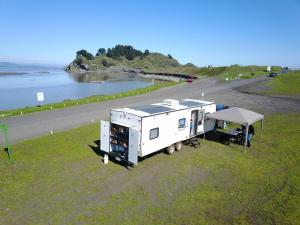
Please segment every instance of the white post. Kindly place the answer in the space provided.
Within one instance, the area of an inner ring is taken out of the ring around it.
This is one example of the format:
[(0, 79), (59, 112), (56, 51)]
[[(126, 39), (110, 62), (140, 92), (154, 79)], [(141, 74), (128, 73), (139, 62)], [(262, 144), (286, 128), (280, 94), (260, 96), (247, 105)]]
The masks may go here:
[(103, 160), (104, 164), (108, 164), (108, 156), (109, 155), (105, 154)]
[(244, 145), (245, 149), (247, 147), (248, 133), (249, 129), (249, 125), (247, 123), (246, 129), (245, 142), (245, 147)]

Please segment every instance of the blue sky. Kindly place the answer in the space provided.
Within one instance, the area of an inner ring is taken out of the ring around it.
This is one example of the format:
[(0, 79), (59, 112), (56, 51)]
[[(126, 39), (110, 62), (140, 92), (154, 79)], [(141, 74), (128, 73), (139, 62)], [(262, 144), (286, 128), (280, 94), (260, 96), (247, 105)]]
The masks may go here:
[(167, 0), (140, 0), (80, 1), (54, 0), (34, 1), (0, 0), (0, 13), (0, 60), (5, 61), (67, 64), (73, 59), (77, 50), (86, 49), (94, 54), (101, 47), (107, 48), (119, 44), (128, 44), (142, 50), (147, 49), (153, 52), (169, 53), (181, 63), (191, 62), (199, 66), (240, 64), (245, 65), (253, 64), (264, 65), (278, 65), (294, 67), (300, 67), (300, 0), (287, 0), (283, 1), (271, 0), (229, 0), (225, 1), (217, 0), (212, 1), (190, 0), (175, 1)]

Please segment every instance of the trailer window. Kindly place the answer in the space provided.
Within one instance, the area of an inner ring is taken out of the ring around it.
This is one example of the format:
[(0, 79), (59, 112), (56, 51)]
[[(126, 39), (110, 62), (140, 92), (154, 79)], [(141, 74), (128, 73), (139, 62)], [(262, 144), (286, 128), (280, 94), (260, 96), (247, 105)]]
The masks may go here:
[(178, 127), (179, 128), (184, 128), (186, 123), (186, 119), (184, 118), (180, 119), (179, 118)]
[(159, 135), (159, 128), (154, 128), (150, 130), (149, 140), (150, 139), (151, 140), (157, 138)]

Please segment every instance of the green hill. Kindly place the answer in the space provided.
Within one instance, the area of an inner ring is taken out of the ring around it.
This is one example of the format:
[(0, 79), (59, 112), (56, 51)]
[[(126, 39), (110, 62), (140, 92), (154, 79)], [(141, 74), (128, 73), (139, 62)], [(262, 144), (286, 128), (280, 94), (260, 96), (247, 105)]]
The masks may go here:
[[(149, 72), (156, 72), (177, 73), (200, 76), (219, 76), (223, 79), (247, 78), (260, 75), (264, 75), (268, 73), (266, 70), (268, 66), (258, 66), (254, 65), (246, 66), (233, 65), (229, 66), (213, 67), (198, 67), (190, 63), (183, 65), (180, 63), (170, 55), (167, 56), (160, 53), (151, 53), (146, 49), (144, 53), (141, 51), (136, 49), (131, 46), (121, 45), (117, 45), (113, 48), (109, 49), (100, 48), (95, 56), (85, 50), (81, 50), (76, 53), (76, 58), (66, 69), (66, 71), (76, 73), (91, 71), (118, 72), (122, 72), (126, 71), (133, 72), (138, 72), (142, 71)], [(281, 67), (277, 66), (272, 66), (272, 72), (281, 72)]]
[(79, 63), (77, 58), (67, 67), (67, 71), (74, 72), (80, 72), (80, 70), (94, 71), (103, 70), (109, 70), (109, 68), (116, 66), (121, 66), (130, 68), (141, 69), (147, 71), (167, 71), (173, 68), (181, 67), (181, 65), (176, 59), (170, 58), (162, 54), (158, 53), (150, 53), (149, 55), (141, 57), (136, 57), (132, 60), (129, 60), (125, 57), (111, 58), (104, 55), (94, 57), (93, 59), (86, 59), (85, 57), (81, 57)]
[(178, 62), (177, 60), (169, 58), (159, 53), (151, 53), (147, 56), (141, 57), (136, 57), (132, 60), (129, 60), (124, 57), (121, 57), (117, 59), (113, 59), (106, 56), (100, 56), (96, 57), (92, 60), (87, 60), (86, 62), (90, 65), (92, 70), (101, 69), (105, 69), (105, 67), (110, 66), (126, 66), (130, 68), (138, 68), (146, 70), (160, 69), (164, 68), (168, 69), (169, 68), (175, 68), (181, 66)]

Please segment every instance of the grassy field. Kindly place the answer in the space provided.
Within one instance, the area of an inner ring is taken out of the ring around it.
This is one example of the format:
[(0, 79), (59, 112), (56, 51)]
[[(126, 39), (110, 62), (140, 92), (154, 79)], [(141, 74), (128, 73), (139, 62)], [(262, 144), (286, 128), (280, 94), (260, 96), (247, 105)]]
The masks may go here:
[(267, 93), (278, 94), (296, 95), (300, 95), (300, 71), (294, 71), (292, 72), (278, 76), (271, 80), (268, 85), (272, 89)]
[(29, 107), (11, 110), (0, 110), (0, 116), (4, 117), (30, 113), (62, 108), (78, 105), (90, 103), (95, 102), (99, 102), (111, 100), (126, 97), (131, 96), (148, 93), (157, 90), (161, 88), (166, 87), (172, 86), (176, 84), (176, 82), (161, 82), (157, 81), (154, 85), (149, 86), (145, 88), (141, 88), (122, 93), (110, 95), (106, 95), (92, 96), (90, 97), (73, 100), (66, 100), (62, 102), (49, 104), (44, 105), (40, 106)]
[[(255, 65), (249, 66), (241, 66), (236, 65), (228, 67), (227, 67), (226, 71), (225, 71), (219, 75), (224, 79), (228, 78), (229, 80), (232, 79), (240, 78), (241, 79), (245, 79), (263, 75), (267, 75), (269, 72), (266, 71), (267, 67), (268, 66), (253, 66)], [(272, 66), (271, 68), (271, 72), (281, 72), (281, 67), (277, 66)]]
[(258, 127), (251, 149), (246, 151), (240, 146), (227, 146), (208, 140), (201, 140), (201, 147), (196, 149), (186, 146), (183, 150), (172, 155), (161, 153), (140, 162), (138, 166), (130, 170), (118, 164), (111, 162), (106, 166), (101, 163), (101, 157), (97, 155), (97, 142), (99, 135), (99, 125), (94, 124), (64, 132), (27, 141), (13, 146), (13, 161), (9, 162), (5, 153), (1, 151), (0, 158), (0, 224), (131, 224), (252, 224), (299, 224), (300, 218), (300, 141), (299, 114), (266, 116), (263, 142), (258, 142), (259, 131)]
[[(227, 77), (229, 80), (238, 78), (242, 79), (251, 78), (257, 76), (265, 75), (269, 73), (266, 71), (267, 67), (268, 66), (257, 66), (253, 65), (247, 66), (231, 65), (233, 66), (214, 67), (210, 68), (204, 67), (200, 67), (182, 66), (165, 69), (161, 69), (162, 71), (178, 73), (190, 74), (200, 76), (218, 76), (222, 79), (224, 79), (224, 81)], [(281, 67), (277, 66), (272, 66), (272, 71), (275, 72), (281, 72)], [(250, 74), (253, 73), (253, 75)]]

